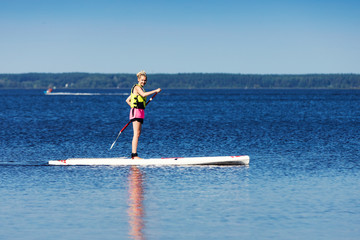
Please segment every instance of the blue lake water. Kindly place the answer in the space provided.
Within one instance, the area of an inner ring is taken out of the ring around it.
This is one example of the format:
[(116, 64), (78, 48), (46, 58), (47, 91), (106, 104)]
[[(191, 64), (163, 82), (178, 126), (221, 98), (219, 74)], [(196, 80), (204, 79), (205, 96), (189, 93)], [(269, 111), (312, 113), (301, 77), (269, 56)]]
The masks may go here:
[(0, 90), (0, 239), (356, 239), (360, 239), (360, 90), (163, 90), (148, 107), (138, 150), (140, 156), (145, 158), (238, 155), (250, 155), (250, 166), (152, 167), (120, 167), (48, 166), (46, 161), (74, 157), (104, 157), (129, 156), (131, 152), (132, 127), (130, 127), (121, 135), (113, 149), (108, 151), (119, 131), (128, 121), (129, 108), (125, 101), (129, 90), (68, 90), (72, 93), (91, 93), (95, 95), (67, 95), (45, 96), (41, 90)]

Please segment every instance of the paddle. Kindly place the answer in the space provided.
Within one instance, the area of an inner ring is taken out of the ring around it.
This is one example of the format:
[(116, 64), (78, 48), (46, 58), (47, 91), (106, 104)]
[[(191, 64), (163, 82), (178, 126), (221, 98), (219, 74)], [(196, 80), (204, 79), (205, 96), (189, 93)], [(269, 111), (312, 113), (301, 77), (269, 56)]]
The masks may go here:
[[(117, 140), (121, 134), (128, 126), (131, 122), (131, 119), (120, 131), (116, 139), (111, 146), (109, 150), (111, 150), (115, 144)], [(157, 91), (149, 100), (146, 104), (146, 106), (149, 104), (158, 93)]]

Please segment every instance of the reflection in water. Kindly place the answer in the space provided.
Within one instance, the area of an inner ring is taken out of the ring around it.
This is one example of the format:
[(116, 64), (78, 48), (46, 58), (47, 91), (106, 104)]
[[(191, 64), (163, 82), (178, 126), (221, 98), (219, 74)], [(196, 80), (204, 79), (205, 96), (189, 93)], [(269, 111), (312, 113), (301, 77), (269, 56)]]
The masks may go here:
[(143, 233), (144, 223), (143, 219), (144, 215), (143, 198), (144, 200), (143, 179), (143, 175), (138, 167), (132, 166), (130, 170), (129, 179), (129, 209), (128, 207), (129, 223), (130, 228), (129, 235), (134, 239), (138, 239), (140, 240), (145, 239)]

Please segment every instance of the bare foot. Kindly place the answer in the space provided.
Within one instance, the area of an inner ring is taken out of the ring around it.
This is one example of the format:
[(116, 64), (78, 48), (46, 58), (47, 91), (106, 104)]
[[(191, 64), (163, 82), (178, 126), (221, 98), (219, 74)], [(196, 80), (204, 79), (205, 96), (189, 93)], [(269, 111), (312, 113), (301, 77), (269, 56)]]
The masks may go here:
[(133, 159), (136, 160), (143, 159), (137, 156), (135, 157), (131, 158)]

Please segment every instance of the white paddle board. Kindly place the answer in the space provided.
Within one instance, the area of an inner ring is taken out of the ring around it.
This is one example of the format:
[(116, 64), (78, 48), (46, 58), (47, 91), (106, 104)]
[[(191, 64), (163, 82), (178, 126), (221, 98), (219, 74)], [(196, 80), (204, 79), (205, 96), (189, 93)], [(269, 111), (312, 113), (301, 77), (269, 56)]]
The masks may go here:
[(163, 165), (248, 165), (250, 160), (249, 156), (244, 155), (242, 156), (230, 156), (208, 157), (201, 157), (179, 158), (164, 158), (142, 159), (116, 158), (71, 158), (64, 160), (53, 160), (48, 162), (49, 165), (114, 165), (118, 166), (135, 165), (139, 166), (156, 165), (158, 166)]

